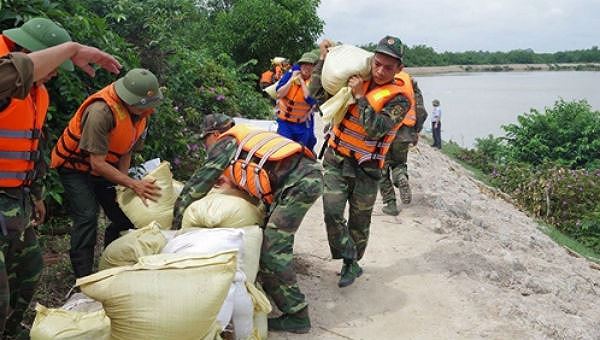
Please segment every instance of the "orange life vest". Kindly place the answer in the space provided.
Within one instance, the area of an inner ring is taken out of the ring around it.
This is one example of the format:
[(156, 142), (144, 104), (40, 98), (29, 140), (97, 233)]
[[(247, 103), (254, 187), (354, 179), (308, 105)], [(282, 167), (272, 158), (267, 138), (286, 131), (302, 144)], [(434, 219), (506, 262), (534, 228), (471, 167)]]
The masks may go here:
[(293, 83), (290, 87), (288, 93), (283, 97), (278, 100), (277, 118), (294, 123), (300, 123), (304, 122), (309, 118), (312, 107), (306, 102), (301, 85), (294, 80), (290, 79)]
[(261, 78), (260, 79), (259, 84), (267, 84), (269, 85), (273, 83), (274, 76), (274, 72), (271, 70), (267, 70), (261, 74)]
[[(369, 138), (368, 135), (360, 121), (360, 112), (357, 104), (352, 104), (349, 108), (341, 122), (333, 127), (332, 131), (332, 135), (328, 143), (330, 147), (337, 151), (341, 155), (355, 158), (359, 164), (369, 161), (376, 160), (379, 168), (383, 168), (386, 155), (396, 135), (397, 130), (404, 124), (404, 120), (397, 124), (381, 138), (377, 140)], [(414, 94), (412, 90), (412, 82), (406, 82), (394, 81), (392, 83), (377, 87), (367, 93), (366, 96), (367, 101), (376, 112), (380, 112), (389, 101), (401, 93), (409, 99), (414, 98)], [(365, 92), (369, 89), (370, 81), (364, 81), (363, 86)]]
[(410, 108), (406, 114), (402, 122), (402, 126), (406, 126), (411, 127), (415, 126), (417, 121), (416, 110), (416, 102), (412, 80), (409, 74), (405, 71), (401, 71), (394, 76), (396, 84), (406, 89), (403, 93), (408, 99), (410, 104)]
[(150, 108), (138, 121), (134, 123), (129, 112), (117, 95), (114, 88), (114, 84), (110, 84), (86, 99), (73, 116), (52, 151), (51, 158), (51, 168), (63, 167), (86, 172), (90, 171), (91, 167), (88, 154), (82, 151), (79, 147), (82, 131), (81, 123), (83, 114), (89, 105), (95, 101), (101, 100), (107, 103), (113, 115), (115, 126), (111, 131), (109, 135), (109, 150), (106, 156), (105, 161), (116, 167), (120, 158), (130, 152), (132, 148), (143, 133), (145, 129), (148, 115), (154, 111)]
[(303, 152), (308, 157), (314, 158), (314, 154), (304, 146), (291, 140), (272, 132), (253, 129), (246, 125), (236, 125), (222, 134), (219, 139), (229, 136), (233, 137), (237, 140), (238, 146), (235, 156), (230, 165), (225, 170), (223, 174), (229, 178), (241, 189), (269, 204), (273, 203), (273, 190), (269, 176), (263, 166), (268, 162), (274, 162), (283, 160)]
[[(36, 176), (35, 169), (35, 162), (41, 157), (38, 147), (42, 129), (44, 124), (49, 103), (49, 97), (46, 88), (42, 85), (38, 86), (34, 85), (26, 98), (22, 100), (11, 98), (8, 106), (0, 112), (0, 187), (18, 187), (24, 185), (30, 185)], [(10, 51), (9, 42), (0, 34), (0, 56), (6, 56)]]

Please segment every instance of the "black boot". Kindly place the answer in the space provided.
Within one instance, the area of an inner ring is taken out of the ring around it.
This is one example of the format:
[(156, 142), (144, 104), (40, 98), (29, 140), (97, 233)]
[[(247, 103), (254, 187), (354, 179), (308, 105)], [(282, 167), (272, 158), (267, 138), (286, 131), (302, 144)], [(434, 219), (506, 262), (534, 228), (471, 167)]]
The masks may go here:
[(283, 314), (276, 318), (272, 318), (268, 319), (268, 329), (271, 331), (282, 331), (294, 333), (299, 334), (304, 334), (309, 332), (311, 327), (310, 321), (308, 313), (308, 307), (306, 307), (295, 313), (291, 314)]
[(345, 287), (350, 285), (354, 282), (356, 278), (360, 277), (363, 273), (363, 271), (356, 261), (352, 260), (349, 262), (346, 260), (344, 260), (344, 264), (342, 270), (341, 276), (338, 285), (340, 288)]

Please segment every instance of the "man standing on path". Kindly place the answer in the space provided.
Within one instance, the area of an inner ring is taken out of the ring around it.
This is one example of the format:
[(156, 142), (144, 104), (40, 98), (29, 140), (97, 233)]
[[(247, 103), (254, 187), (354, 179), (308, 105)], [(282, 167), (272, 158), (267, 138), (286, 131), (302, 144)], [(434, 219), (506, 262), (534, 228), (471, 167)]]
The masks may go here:
[[(21, 75), (13, 80), (13, 85), (19, 90), (11, 92), (21, 98), (5, 97), (0, 100), (0, 225), (1, 229), (0, 242), (0, 337), (9, 336), (25, 337), (27, 333), (20, 325), (23, 315), (33, 296), (43, 266), (42, 255), (34, 228), (45, 220), (44, 189), (43, 181), (46, 168), (40, 148), (49, 100), (48, 92), (43, 84), (56, 75), (56, 67), (35, 83), (29, 79), (27, 84), (17, 82), (19, 78), (28, 78)], [(28, 52), (40, 50), (71, 41), (69, 34), (55, 22), (45, 18), (33, 18), (20, 27), (3, 31), (0, 37), (0, 56), (6, 56), (13, 52)], [(73, 66), (70, 62), (63, 65), (65, 69), (72, 70)], [(19, 64), (19, 57), (10, 57)]]
[(296, 65), (282, 77), (277, 86), (277, 107), (276, 111), (278, 126), (277, 133), (283, 136), (301, 144), (312, 151), (317, 141), (314, 132), (314, 119), (313, 110), (317, 101), (310, 96), (308, 86), (310, 82), (313, 67), (317, 60), (318, 56), (310, 52), (303, 54)]
[(417, 84), (406, 72), (403, 71), (396, 75), (396, 80), (411, 83), (414, 94), (414, 107), (411, 108), (403, 120), (403, 124), (398, 131), (390, 149), (386, 157), (386, 164), (384, 165), (383, 176), (380, 182), (380, 191), (384, 205), (382, 212), (388, 215), (397, 216), (399, 212), (396, 201), (394, 186), (399, 188), (400, 197), (403, 204), (410, 204), (412, 195), (408, 179), (407, 162), (408, 153), (410, 144), (414, 145), (418, 144), (419, 134), (428, 115), (424, 105), (422, 94)]
[(64, 188), (70, 214), (73, 220), (70, 255), (72, 267), (77, 278), (92, 274), (98, 222), (98, 203), (112, 223), (105, 230), (104, 247), (120, 236), (120, 232), (134, 227), (117, 204), (115, 185), (121, 185), (132, 189), (144, 201), (159, 196), (160, 188), (153, 183), (145, 180), (136, 180), (127, 176), (132, 154), (141, 141), (147, 125), (148, 118), (163, 98), (157, 79), (150, 71), (143, 69), (133, 69), (123, 77), (87, 98), (75, 113), (52, 151), (51, 160), (51, 167), (57, 169)]
[[(343, 287), (350, 285), (363, 273), (358, 263), (364, 254), (367, 244), (373, 207), (376, 197), (386, 154), (411, 105), (409, 101), (412, 95), (404, 85), (394, 82), (394, 75), (402, 70), (403, 45), (399, 38), (386, 36), (378, 44), (371, 62), (371, 80), (364, 80), (359, 76), (350, 77), (348, 84), (357, 103), (350, 106), (341, 122), (332, 127), (323, 162), (324, 170), (324, 184), (323, 205), (330, 250), (334, 259), (344, 259), (338, 286)], [(326, 40), (320, 43), (320, 60), (315, 67), (311, 87), (311, 93), (316, 93), (321, 86), (321, 71), (331, 43)], [(348, 222), (344, 217), (344, 212), (347, 201), (350, 205)]]
[(432, 118), (432, 133), (434, 142), (431, 146), (441, 149), (442, 148), (441, 133), (441, 121), (442, 111), (440, 107), (440, 101), (435, 98), (432, 102), (433, 107)]
[(207, 157), (203, 167), (197, 170), (186, 184), (174, 207), (173, 229), (180, 229), (184, 211), (193, 202), (204, 197), (218, 181), (223, 182), (237, 187), (262, 201), (267, 207), (267, 216), (263, 233), (263, 241), (260, 259), (260, 279), (264, 289), (283, 313), (280, 317), (268, 319), (269, 330), (299, 333), (307, 333), (311, 327), (306, 300), (297, 283), (293, 257), (294, 237), (307, 211), (322, 193), (322, 167), (315, 159), (313, 153), (305, 147), (275, 133), (252, 129), (244, 125), (235, 126), (232, 119), (222, 114), (206, 115), (203, 124), (203, 133), (201, 137), (207, 149)]

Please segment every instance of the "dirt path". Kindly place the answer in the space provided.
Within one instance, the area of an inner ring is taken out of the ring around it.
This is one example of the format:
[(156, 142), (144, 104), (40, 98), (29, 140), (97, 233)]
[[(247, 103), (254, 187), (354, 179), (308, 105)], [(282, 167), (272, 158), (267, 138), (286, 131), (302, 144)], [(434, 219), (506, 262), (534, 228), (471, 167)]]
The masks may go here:
[(300, 284), (309, 302), (313, 329), (308, 335), (270, 333), (270, 339), (544, 339), (600, 339), (600, 271), (592, 269), (586, 260), (573, 257), (537, 229), (537, 224), (510, 204), (492, 194), (490, 190), (470, 177), (466, 170), (427, 145), (421, 144), (409, 153), (409, 168), (414, 202), (403, 207), (400, 216), (392, 217), (381, 214), (382, 203), (379, 197), (372, 218), (371, 236), (365, 257), (361, 262), (365, 272), (352, 286), (338, 289), (336, 272), (341, 268), (341, 261), (331, 261), (324, 226), (321, 199), (313, 206), (304, 220), (295, 240)]

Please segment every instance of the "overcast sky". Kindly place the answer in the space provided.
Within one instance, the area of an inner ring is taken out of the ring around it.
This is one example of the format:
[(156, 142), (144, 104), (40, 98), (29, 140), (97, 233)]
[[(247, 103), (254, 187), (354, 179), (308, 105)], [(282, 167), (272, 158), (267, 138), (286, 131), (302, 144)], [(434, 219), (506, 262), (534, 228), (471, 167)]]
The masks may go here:
[(324, 36), (335, 40), (358, 45), (377, 41), (387, 34), (396, 35), (405, 43), (411, 46), (423, 44), (434, 48), (437, 52), (474, 50), (503, 51), (530, 48), (537, 52), (551, 52), (589, 48), (600, 45), (600, 0), (417, 0), (413, 1), (393, 0), (322, 0), (317, 14), (325, 21)]

